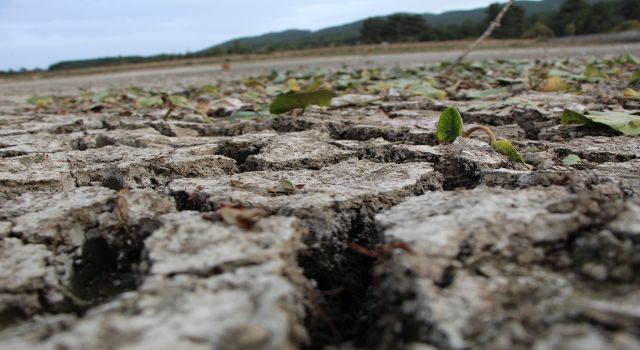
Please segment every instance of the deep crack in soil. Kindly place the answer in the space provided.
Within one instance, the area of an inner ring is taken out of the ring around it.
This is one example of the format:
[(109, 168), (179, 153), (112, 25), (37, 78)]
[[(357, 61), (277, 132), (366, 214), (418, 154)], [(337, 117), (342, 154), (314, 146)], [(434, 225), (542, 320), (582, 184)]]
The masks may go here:
[[(359, 347), (368, 344), (370, 317), (375, 317), (367, 312), (370, 303), (374, 302), (371, 298), (372, 272), (376, 259), (351, 248), (352, 243), (373, 251), (382, 241), (379, 233), (371, 230), (370, 223), (372, 218), (365, 219), (357, 218), (345, 241), (340, 243), (348, 247), (340, 249), (330, 244), (325, 243), (321, 245), (317, 252), (309, 251), (302, 252), (298, 257), (298, 262), (306, 277), (314, 282), (315, 288), (323, 297), (317, 306), (318, 310), (310, 309), (305, 325), (312, 338), (306, 348), (311, 349), (322, 349), (328, 346), (351, 344)], [(329, 264), (326, 259), (331, 259)]]
[(89, 229), (85, 234), (85, 240), (80, 249), (80, 253), (73, 259), (73, 267), (70, 285), (70, 290), (83, 304), (79, 311), (83, 312), (96, 305), (104, 303), (127, 291), (136, 290), (140, 284), (145, 273), (143, 252), (144, 248), (144, 240), (154, 231), (160, 227), (160, 222), (156, 220), (144, 220), (136, 225), (115, 227), (110, 231)]

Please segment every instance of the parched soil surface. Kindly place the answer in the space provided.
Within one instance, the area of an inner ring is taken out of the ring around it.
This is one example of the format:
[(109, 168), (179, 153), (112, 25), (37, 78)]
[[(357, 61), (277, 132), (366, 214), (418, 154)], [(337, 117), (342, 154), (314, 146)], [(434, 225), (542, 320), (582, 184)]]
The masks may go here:
[[(563, 110), (640, 112), (633, 75), (640, 67), (634, 56), (593, 60), (511, 61), (477, 61), (446, 72), (446, 67), (299, 69), (240, 79), (219, 79), (206, 86), (184, 82), (164, 87), (122, 86), (108, 90), (68, 91), (58, 96), (35, 96), (26, 103), (8, 99), (0, 103), (0, 349), (639, 349), (640, 341), (640, 138), (600, 124), (561, 126)], [(487, 125), (518, 148), (527, 165), (496, 152), (482, 137), (460, 138), (449, 144), (437, 144), (435, 130), (440, 113), (447, 107), (458, 107), (467, 125)], [(329, 107), (314, 106), (280, 115), (268, 114), (268, 105), (279, 93), (318, 88), (332, 89), (338, 95)]]
[[(423, 65), (455, 60), (460, 54), (459, 50), (383, 54), (373, 54), (337, 56), (303, 57), (285, 57), (278, 59), (263, 59), (252, 61), (231, 61), (231, 71), (223, 72), (221, 64), (208, 64), (111, 72), (86, 75), (74, 75), (75, 70), (69, 71), (69, 76), (64, 76), (64, 72), (57, 72), (61, 76), (45, 79), (30, 78), (20, 79), (0, 79), (0, 96), (6, 99), (19, 97), (21, 102), (27, 97), (37, 94), (63, 94), (83, 89), (100, 89), (131, 86), (143, 86), (161, 89), (174, 88), (178, 86), (199, 86), (211, 83), (215, 79), (238, 79), (245, 75), (267, 73), (272, 69), (293, 70), (302, 67), (306, 69), (331, 68), (337, 69), (345, 65), (362, 68), (381, 66), (419, 67)], [(616, 43), (577, 46), (573, 43), (568, 42), (561, 45), (540, 43), (538, 47), (518, 47), (495, 49), (476, 49), (468, 57), (473, 60), (502, 59), (517, 59), (540, 60), (600, 57), (608, 55), (640, 54), (640, 42)]]

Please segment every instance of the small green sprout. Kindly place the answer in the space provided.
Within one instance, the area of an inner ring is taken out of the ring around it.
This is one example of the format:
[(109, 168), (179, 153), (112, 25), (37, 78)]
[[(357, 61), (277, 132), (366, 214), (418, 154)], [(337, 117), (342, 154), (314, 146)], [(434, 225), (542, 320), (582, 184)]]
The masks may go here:
[(471, 137), (474, 132), (481, 131), (487, 134), (489, 138), (491, 146), (497, 151), (512, 160), (522, 163), (530, 169), (530, 165), (526, 163), (524, 159), (510, 141), (506, 140), (497, 140), (494, 131), (490, 128), (483, 125), (479, 125), (472, 127), (465, 131), (462, 117), (459, 111), (455, 108), (449, 107), (440, 116), (436, 133), (436, 137), (439, 143), (450, 143), (455, 141), (459, 136)]
[(444, 110), (440, 117), (438, 124), (436, 133), (436, 137), (439, 143), (449, 143), (454, 142), (456, 138), (464, 135), (464, 125), (462, 117), (459, 111), (456, 108), (450, 107)]

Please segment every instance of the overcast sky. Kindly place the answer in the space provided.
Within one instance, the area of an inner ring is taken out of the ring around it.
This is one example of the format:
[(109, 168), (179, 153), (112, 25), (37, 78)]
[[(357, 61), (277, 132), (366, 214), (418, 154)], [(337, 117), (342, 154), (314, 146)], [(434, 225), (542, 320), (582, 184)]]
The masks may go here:
[(180, 53), (199, 50), (236, 37), (254, 35), (294, 28), (315, 30), (334, 25), (342, 24), (375, 15), (384, 15), (396, 12), (438, 13), (455, 9), (467, 9), (486, 6), (496, 0), (273, 0), (54, 0), (0, 0), (0, 70), (8, 69), (45, 67), (60, 60), (119, 55), (145, 55), (161, 53)]

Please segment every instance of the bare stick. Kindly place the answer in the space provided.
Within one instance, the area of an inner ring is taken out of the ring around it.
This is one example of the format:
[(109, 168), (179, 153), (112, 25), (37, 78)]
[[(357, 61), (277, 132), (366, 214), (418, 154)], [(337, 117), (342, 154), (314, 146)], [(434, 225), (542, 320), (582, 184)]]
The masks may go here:
[(500, 26), (503, 18), (515, 0), (508, 0), (508, 1), (500, 12), (496, 17), (490, 24), (482, 35), (465, 50), (451, 66), (447, 70), (447, 72), (451, 70), (460, 64), (479, 44), (492, 34), (496, 28)]

